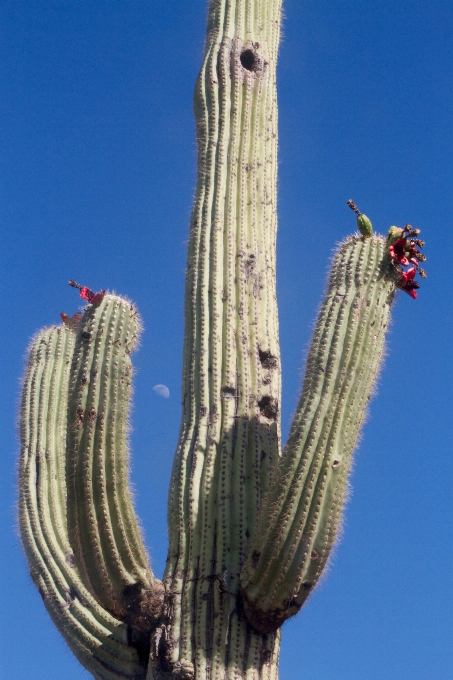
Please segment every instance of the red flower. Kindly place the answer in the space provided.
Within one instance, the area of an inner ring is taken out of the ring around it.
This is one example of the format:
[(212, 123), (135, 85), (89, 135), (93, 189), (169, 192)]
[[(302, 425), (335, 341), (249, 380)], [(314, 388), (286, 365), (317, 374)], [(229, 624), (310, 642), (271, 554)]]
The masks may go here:
[(100, 303), (103, 299), (105, 295), (106, 291), (107, 290), (103, 290), (98, 293), (94, 293), (92, 290), (85, 286), (82, 286), (73, 280), (69, 280), (68, 284), (73, 287), (80, 290), (80, 297), (90, 303), (95, 305)]
[(105, 290), (100, 291), (100, 292), (95, 294), (92, 290), (87, 287), (80, 287), (80, 297), (86, 300), (92, 304), (97, 304), (101, 302), (106, 292)]
[(416, 289), (420, 287), (417, 281), (413, 280), (416, 274), (416, 268), (411, 268), (406, 271), (401, 271), (401, 279), (399, 285), (399, 287), (410, 295), (414, 299), (418, 298), (417, 297)]
[[(406, 256), (407, 238), (400, 238), (390, 245), (389, 250), (391, 258), (395, 260), (400, 264), (404, 266), (409, 266), (409, 261)], [(414, 265), (419, 263), (413, 263)]]

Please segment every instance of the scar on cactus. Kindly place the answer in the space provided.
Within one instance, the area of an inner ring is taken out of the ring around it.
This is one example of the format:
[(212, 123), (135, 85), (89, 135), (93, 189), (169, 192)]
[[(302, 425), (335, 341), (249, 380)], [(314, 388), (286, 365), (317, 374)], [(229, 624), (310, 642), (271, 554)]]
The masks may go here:
[(338, 536), (353, 454), (382, 362), (392, 306), (398, 287), (415, 298), (423, 258), (417, 229), (392, 227), (386, 238), (373, 232), (371, 221), (349, 200), (359, 230), (337, 247), (312, 338), (302, 390), (286, 445), (281, 442), (281, 371), (276, 294), (277, 119), (276, 68), (281, 12), (281, 1), (211, 0), (204, 60), (195, 86), (194, 103), (198, 148), (198, 179), (190, 227), (186, 281), (181, 423), (168, 496), (168, 559), (162, 581), (153, 574), (128, 485), (128, 424), (133, 372), (131, 358), (141, 326), (136, 308), (127, 299), (69, 281), (89, 305), (72, 317), (62, 313), (62, 324), (40, 330), (30, 345), (21, 401), (20, 528), (30, 572), (51, 617), (80, 663), (98, 680), (277, 680), (282, 623), (299, 611), (318, 583)]

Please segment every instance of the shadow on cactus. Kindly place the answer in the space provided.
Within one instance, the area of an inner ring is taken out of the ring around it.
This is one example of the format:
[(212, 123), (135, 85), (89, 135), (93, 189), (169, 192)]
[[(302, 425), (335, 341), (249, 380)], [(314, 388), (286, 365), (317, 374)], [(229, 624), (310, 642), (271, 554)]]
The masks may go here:
[(370, 220), (348, 201), (357, 216), (358, 232), (338, 245), (309, 353), (302, 392), (286, 447), (281, 451), (281, 377), (275, 285), (277, 117), (275, 71), (280, 24), (280, 2), (273, 0), (258, 5), (245, 1), (242, 14), (233, 12), (235, 0), (211, 4), (205, 57), (194, 93), (199, 155), (197, 192), (191, 220), (186, 289), (182, 424), (172, 472), (168, 507), (169, 545), (167, 565), (162, 582), (152, 575), (128, 487), (127, 427), (133, 370), (130, 357), (140, 332), (140, 321), (134, 305), (124, 298), (71, 283), (88, 303), (83, 314), (62, 315), (62, 325), (43, 329), (31, 342), (21, 404), (20, 526), (31, 575), (55, 624), (82, 665), (98, 679), (263, 680), (277, 680), (281, 625), (298, 612), (317, 583), (337, 537), (353, 453), (381, 364), (392, 304), (398, 287), (416, 299), (423, 243), (413, 227), (391, 227), (386, 237), (374, 235)]

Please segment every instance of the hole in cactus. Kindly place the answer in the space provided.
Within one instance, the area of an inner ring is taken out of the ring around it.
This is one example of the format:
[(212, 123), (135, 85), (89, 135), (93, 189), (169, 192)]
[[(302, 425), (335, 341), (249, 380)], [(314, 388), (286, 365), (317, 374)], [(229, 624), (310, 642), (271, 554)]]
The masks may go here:
[(309, 590), (311, 589), (313, 584), (310, 582), (306, 582), (302, 583), (302, 588), (305, 590)]
[(287, 600), (286, 602), (286, 606), (288, 609), (291, 608), (295, 607), (299, 610), (300, 609), (302, 605), (298, 603), (296, 599), (294, 598), (290, 600)]
[(317, 560), (319, 558), (319, 554), (316, 550), (312, 550), (311, 553), (310, 558), (313, 560)]
[(91, 338), (91, 333), (87, 332), (83, 332), (82, 335), (82, 339), (86, 341), (89, 341)]
[(277, 364), (278, 362), (277, 357), (273, 356), (270, 351), (263, 351), (259, 348), (258, 350), (259, 354), (259, 358), (262, 366), (266, 369), (273, 369), (277, 368)]
[(236, 390), (234, 387), (228, 386), (224, 386), (221, 390), (222, 397), (227, 398), (231, 398), (236, 396)]
[(262, 415), (271, 420), (275, 420), (277, 416), (278, 412), (278, 404), (277, 400), (269, 396), (265, 396), (258, 402), (258, 406)]
[(257, 56), (251, 49), (246, 49), (241, 53), (240, 57), (241, 65), (247, 70), (251, 72), (257, 70), (258, 61)]
[(334, 468), (336, 468), (340, 465), (340, 461), (336, 459), (335, 459), (332, 464), (333, 469)]

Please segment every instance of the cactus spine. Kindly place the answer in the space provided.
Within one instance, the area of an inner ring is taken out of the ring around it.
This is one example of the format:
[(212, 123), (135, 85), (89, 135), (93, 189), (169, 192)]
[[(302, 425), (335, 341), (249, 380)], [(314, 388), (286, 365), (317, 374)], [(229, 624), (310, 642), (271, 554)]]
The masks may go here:
[(120, 296), (97, 294), (71, 281), (89, 303), (82, 318), (62, 316), (66, 325), (43, 330), (32, 343), (24, 384), (21, 413), (20, 526), (31, 572), (53, 619), (79, 660), (96, 678), (150, 680), (277, 680), (281, 623), (300, 609), (319, 577), (335, 541), (343, 507), (351, 458), (382, 358), (391, 305), (397, 286), (416, 297), (415, 269), (401, 270), (410, 263), (418, 267), (418, 230), (391, 228), (388, 239), (372, 235), (371, 221), (350, 201), (360, 231), (338, 247), (312, 342), (302, 394), (283, 455), (280, 442), (280, 362), (275, 282), (277, 111), (275, 79), (281, 8), (280, 0), (210, 0), (205, 58), (194, 90), (199, 154), (197, 191), (191, 222), (186, 288), (182, 424), (172, 474), (169, 499), (169, 551), (163, 584), (151, 573), (127, 485), (127, 423), (132, 374), (130, 355), (140, 329), (136, 309)]

